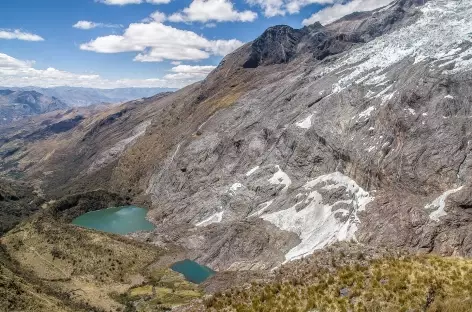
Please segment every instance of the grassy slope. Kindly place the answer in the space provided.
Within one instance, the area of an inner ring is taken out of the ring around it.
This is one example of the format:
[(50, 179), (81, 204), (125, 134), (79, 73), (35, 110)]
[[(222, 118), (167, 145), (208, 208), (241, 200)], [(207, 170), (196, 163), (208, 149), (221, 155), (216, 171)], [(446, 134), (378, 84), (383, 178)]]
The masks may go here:
[[(194, 307), (193, 311), (295, 311), (427, 311), (449, 311), (459, 312), (472, 310), (472, 260), (456, 258), (446, 258), (430, 255), (410, 255), (392, 254), (380, 256), (365, 255), (361, 252), (346, 253), (331, 251), (329, 256), (318, 254), (307, 259), (288, 264), (280, 268), (270, 283), (255, 283), (221, 293), (206, 299), (202, 305)], [(326, 261), (318, 261), (324, 257)]]
[[(142, 244), (127, 238), (83, 229), (56, 221), (46, 214), (44, 214), (15, 228), (1, 239), (2, 247), (6, 258), (11, 258), (11, 262), (2, 261), (2, 275), (0, 292), (12, 293), (7, 280), (12, 278), (20, 289), (24, 289), (23, 296), (0, 296), (0, 306), (11, 305), (22, 311), (62, 311), (57, 308), (51, 308), (55, 303), (64, 306), (64, 311), (79, 311), (84, 306), (87, 310), (106, 311), (133, 310), (133, 301), (142, 301), (141, 305), (154, 309), (175, 306), (201, 296), (199, 288), (185, 281), (182, 276), (164, 267), (152, 266), (164, 253), (172, 255), (173, 250), (163, 250), (150, 245)], [(51, 295), (33, 293), (35, 289), (46, 287), (55, 290)], [(158, 287), (157, 295), (152, 292), (152, 286)], [(150, 294), (144, 291), (138, 292), (142, 289), (151, 289)]]
[(43, 287), (27, 281), (13, 272), (4, 265), (0, 263), (0, 311), (36, 311), (40, 312), (55, 311), (86, 311), (85, 309), (81, 309), (77, 306), (74, 310), (66, 305), (60, 300), (52, 295), (45, 292)]

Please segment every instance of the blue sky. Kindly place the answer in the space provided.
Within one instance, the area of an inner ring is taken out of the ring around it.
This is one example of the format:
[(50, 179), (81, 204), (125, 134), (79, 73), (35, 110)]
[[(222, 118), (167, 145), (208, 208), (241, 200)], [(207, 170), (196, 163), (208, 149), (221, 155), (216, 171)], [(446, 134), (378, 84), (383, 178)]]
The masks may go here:
[(103, 88), (139, 86), (150, 87), (180, 87), (201, 79), (219, 63), (223, 56), (241, 45), (254, 39), (270, 26), (278, 24), (285, 24), (298, 28), (316, 21), (327, 23), (345, 14), (358, 10), (371, 9), (386, 4), (389, 0), (356, 0), (341, 2), (337, 0), (66, 0), (2, 0), (0, 4), (0, 86), (23, 86), (32, 85), (45, 87), (63, 85), (99, 87)]

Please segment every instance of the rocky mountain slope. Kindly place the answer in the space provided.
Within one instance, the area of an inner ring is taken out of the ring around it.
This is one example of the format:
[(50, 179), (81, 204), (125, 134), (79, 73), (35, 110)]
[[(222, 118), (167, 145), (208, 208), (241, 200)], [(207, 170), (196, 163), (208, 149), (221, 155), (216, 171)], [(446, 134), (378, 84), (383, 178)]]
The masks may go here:
[(37, 115), (57, 110), (66, 109), (68, 108), (67, 104), (54, 97), (50, 97), (35, 91), (15, 91), (7, 89), (3, 90), (0, 90), (0, 124), (18, 120), (30, 116)]
[[(130, 102), (86, 117), (75, 111), (54, 120), (43, 117), (27, 128), (19, 124), (1, 128), (0, 164), (3, 174), (35, 181), (35, 186), (49, 199), (100, 188), (121, 194), (137, 204), (150, 208), (149, 219), (157, 225), (156, 231), (136, 237), (158, 245), (173, 242), (185, 248), (188, 256), (217, 270), (269, 269), (288, 261), (300, 258), (340, 240), (355, 241), (372, 246), (406, 247), (446, 255), (472, 256), (471, 173), (471, 89), (468, 78), (472, 73), (472, 3), (465, 1), (423, 0), (399, 0), (386, 7), (372, 12), (353, 14), (329, 25), (314, 25), (298, 30), (285, 26), (274, 26), (259, 37), (226, 57), (205, 80), (172, 93)], [(67, 122), (68, 127), (53, 131), (58, 122)]]

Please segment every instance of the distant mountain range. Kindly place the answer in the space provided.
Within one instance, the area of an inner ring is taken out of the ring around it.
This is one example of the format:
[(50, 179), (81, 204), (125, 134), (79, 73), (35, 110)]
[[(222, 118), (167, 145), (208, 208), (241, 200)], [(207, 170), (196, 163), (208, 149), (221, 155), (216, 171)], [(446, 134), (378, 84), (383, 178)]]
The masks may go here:
[(119, 103), (141, 98), (153, 96), (154, 95), (163, 92), (175, 91), (177, 89), (165, 88), (128, 88), (106, 89), (83, 88), (79, 87), (69, 87), (65, 86), (63, 87), (44, 88), (34, 87), (10, 88), (4, 88), (0, 87), (0, 89), (6, 89), (16, 91), (35, 91), (47, 96), (59, 99), (63, 102), (72, 107), (78, 107), (108, 103)]
[(36, 87), (12, 88), (4, 88), (0, 87), (0, 124), (4, 124), (27, 117), (41, 114), (53, 111), (75, 107), (82, 107), (103, 104), (112, 104), (125, 102), (137, 99), (150, 97), (159, 93), (174, 91), (176, 89), (162, 88), (130, 88), (108, 89), (96, 89), (90, 88), (68, 87), (42, 88)]
[(21, 119), (27, 116), (31, 116), (50, 112), (56, 110), (65, 109), (69, 107), (66, 103), (55, 97), (47, 96), (41, 93), (34, 91), (16, 91), (8, 89), (0, 90), (0, 124), (9, 122)]

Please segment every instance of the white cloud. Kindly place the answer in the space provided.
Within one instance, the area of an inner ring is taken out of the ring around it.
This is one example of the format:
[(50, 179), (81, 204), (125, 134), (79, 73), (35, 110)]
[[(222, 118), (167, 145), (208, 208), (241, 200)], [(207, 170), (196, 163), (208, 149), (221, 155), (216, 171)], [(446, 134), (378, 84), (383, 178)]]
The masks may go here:
[(208, 58), (212, 55), (224, 56), (244, 44), (236, 39), (228, 40), (209, 40), (191, 31), (182, 30), (156, 22), (138, 23), (130, 24), (122, 35), (111, 35), (97, 38), (80, 46), (82, 50), (92, 51), (102, 53), (141, 52), (135, 57), (135, 61), (146, 62), (159, 62), (165, 60), (183, 61), (188, 60), (200, 60)]
[(120, 25), (113, 24), (97, 23), (89, 21), (78, 21), (77, 23), (72, 26), (73, 27), (79, 29), (87, 30), (99, 27), (116, 28), (123, 27)]
[(168, 74), (164, 76), (164, 79), (176, 80), (180, 80), (184, 79), (185, 80), (189, 79), (194, 80), (201, 80), (205, 78), (210, 72), (216, 68), (216, 66), (201, 66), (181, 65), (176, 66), (171, 69), (172, 74)]
[(232, 40), (219, 40), (211, 41), (211, 45), (210, 49), (213, 53), (215, 55), (221, 56), (225, 56), (230, 53), (234, 51), (238, 48), (244, 44), (240, 41), (235, 39), (230, 39)]
[(150, 18), (156, 22), (160, 23), (164, 22), (167, 18), (165, 14), (161, 12), (157, 11), (156, 11), (150, 15)]
[(120, 79), (116, 80), (106, 79), (96, 74), (81, 74), (62, 71), (54, 68), (40, 69), (33, 68), (34, 62), (20, 60), (0, 52), (0, 82), (2, 87), (18, 87), (33, 86), (44, 87), (69, 86), (99, 88), (141, 87), (159, 87), (180, 88), (202, 79), (214, 67), (210, 66), (189, 66), (183, 65), (175, 67), (171, 70), (174, 73), (169, 75), (187, 74), (187, 76), (172, 76), (162, 78), (142, 79)]
[(386, 5), (394, 0), (350, 0), (346, 1), (340, 0), (246, 0), (247, 3), (251, 5), (258, 6), (264, 11), (264, 15), (268, 17), (273, 17), (279, 15), (294, 14), (299, 13), (302, 8), (312, 4), (327, 5), (329, 6), (319, 11), (303, 21), (303, 25), (309, 25), (319, 21), (323, 24), (326, 24), (334, 21), (348, 14), (358, 11), (370, 11)]
[(376, 9), (387, 5), (393, 1), (391, 0), (353, 0), (346, 3), (337, 3), (329, 7), (325, 8), (314, 14), (309, 18), (304, 20), (302, 25), (309, 25), (314, 23), (319, 22), (323, 24), (327, 24), (332, 22), (346, 15), (353, 13), (357, 11), (368, 11)]
[(171, 0), (96, 0), (96, 2), (100, 2), (109, 5), (117, 5), (121, 6), (131, 4), (140, 4), (144, 3), (157, 4), (166, 4), (171, 2)]
[(183, 63), (180, 61), (172, 61), (171, 64), (174, 65), (180, 65)]
[(331, 4), (341, 1), (339, 0), (245, 0), (248, 4), (261, 7), (264, 11), (264, 15), (268, 17), (273, 17), (279, 15), (283, 16), (287, 14), (287, 13), (292, 14), (298, 13), (302, 8), (311, 4), (320, 4), (324, 5), (327, 4)]
[(285, 4), (285, 0), (247, 0), (245, 1), (251, 5), (256, 5), (261, 7), (264, 11), (264, 15), (268, 17), (271, 17), (279, 15), (285, 15), (286, 12), (284, 8)]
[(217, 27), (217, 24), (215, 23), (208, 23), (203, 26), (205, 28), (213, 28)]
[(32, 66), (34, 63), (30, 61), (22, 61), (14, 58), (8, 55), (1, 53), (0, 54), (0, 69), (9, 69), (26, 68)]
[(44, 40), (41, 36), (34, 34), (22, 31), (17, 29), (15, 30), (0, 29), (0, 39), (14, 39), (26, 41), (44, 41)]
[(231, 21), (250, 22), (254, 21), (257, 17), (257, 13), (248, 10), (244, 11), (237, 11), (234, 7), (233, 3), (229, 0), (193, 0), (189, 7), (185, 8), (181, 12), (175, 13), (169, 16), (168, 20), (172, 22), (200, 22), (205, 23), (210, 21), (221, 22)]
[(80, 29), (92, 29), (97, 27), (97, 24), (93, 22), (87, 21), (78, 21), (77, 23), (72, 26), (72, 27)]
[(299, 13), (302, 8), (309, 5), (314, 4), (318, 4), (323, 5), (336, 3), (341, 1), (339, 0), (289, 0), (285, 5), (285, 7), (288, 12), (288, 13), (293, 14)]

